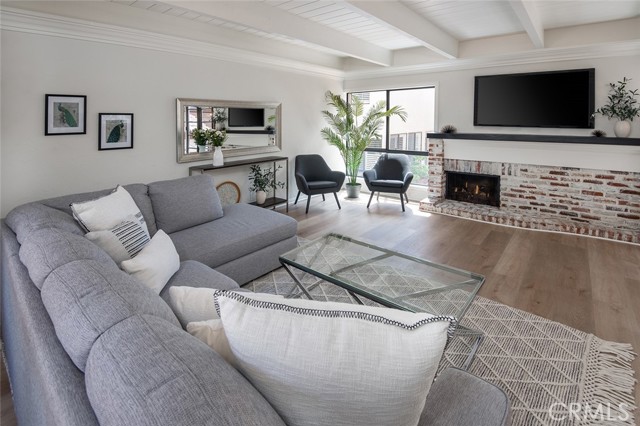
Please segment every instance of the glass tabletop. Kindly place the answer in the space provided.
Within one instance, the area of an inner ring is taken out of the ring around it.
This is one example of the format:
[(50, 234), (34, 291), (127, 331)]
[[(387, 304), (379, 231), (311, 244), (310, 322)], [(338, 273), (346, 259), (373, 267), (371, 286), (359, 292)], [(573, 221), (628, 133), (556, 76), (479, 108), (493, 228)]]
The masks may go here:
[(461, 319), (484, 281), (484, 276), (410, 256), (338, 234), (331, 233), (301, 246), (280, 256), (281, 264), (294, 267), (319, 278), (337, 285), (351, 292), (386, 306), (414, 312), (425, 312), (436, 315), (446, 315)]

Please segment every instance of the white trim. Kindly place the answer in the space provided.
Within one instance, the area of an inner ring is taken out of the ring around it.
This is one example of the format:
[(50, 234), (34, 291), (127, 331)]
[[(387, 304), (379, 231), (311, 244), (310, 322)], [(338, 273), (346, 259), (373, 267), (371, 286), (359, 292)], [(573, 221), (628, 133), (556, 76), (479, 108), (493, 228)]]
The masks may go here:
[(632, 41), (615, 42), (584, 46), (542, 49), (491, 56), (464, 59), (460, 58), (453, 60), (382, 69), (344, 72), (346, 80), (353, 80), (417, 74), (427, 72), (432, 72), (462, 70), (507, 66), (513, 66), (540, 63), (577, 60), (610, 57), (633, 56), (640, 55), (640, 40), (630, 40)]
[(344, 72), (338, 69), (265, 54), (257, 52), (251, 52), (240, 49), (146, 31), (127, 28), (49, 14), (6, 7), (0, 7), (0, 29), (4, 30), (87, 41), (182, 54), (272, 68), (283, 69), (290, 72), (301, 73), (306, 75), (313, 74), (340, 80), (344, 79)]

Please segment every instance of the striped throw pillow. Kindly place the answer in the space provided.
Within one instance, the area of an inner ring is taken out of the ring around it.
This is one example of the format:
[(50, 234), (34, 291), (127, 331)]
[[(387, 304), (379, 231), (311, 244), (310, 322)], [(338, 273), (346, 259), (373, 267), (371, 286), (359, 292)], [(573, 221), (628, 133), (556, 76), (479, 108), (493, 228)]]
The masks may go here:
[(146, 227), (141, 224), (138, 218), (132, 215), (110, 229), (102, 231), (93, 231), (86, 234), (86, 237), (107, 252), (118, 265), (122, 262), (134, 258), (149, 243), (150, 237)]

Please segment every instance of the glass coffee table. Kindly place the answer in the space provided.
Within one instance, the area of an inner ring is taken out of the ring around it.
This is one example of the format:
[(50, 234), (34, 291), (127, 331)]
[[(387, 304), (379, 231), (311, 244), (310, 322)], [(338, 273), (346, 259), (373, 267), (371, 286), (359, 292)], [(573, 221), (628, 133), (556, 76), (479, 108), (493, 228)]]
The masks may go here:
[[(473, 340), (469, 354), (462, 368), (468, 369), (484, 337), (483, 333), (458, 325), (484, 282), (484, 276), (410, 256), (338, 234), (330, 233), (316, 240), (304, 244), (280, 256), (280, 262), (295, 282), (297, 289), (309, 299), (313, 299), (311, 291), (323, 281), (334, 284), (346, 290), (357, 303), (364, 304), (361, 297), (387, 307), (414, 312), (421, 312), (452, 317), (455, 321), (455, 328), (449, 338), (456, 336), (471, 336)], [(297, 277), (294, 273), (294, 268), (320, 279), (305, 286), (301, 280), (305, 276)], [(295, 288), (288, 297), (294, 296)]]

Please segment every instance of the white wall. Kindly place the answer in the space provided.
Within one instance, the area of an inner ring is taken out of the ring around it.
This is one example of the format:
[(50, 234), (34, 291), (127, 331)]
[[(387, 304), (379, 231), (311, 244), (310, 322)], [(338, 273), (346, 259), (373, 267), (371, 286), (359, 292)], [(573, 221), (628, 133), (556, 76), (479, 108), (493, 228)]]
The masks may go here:
[[(499, 133), (569, 135), (590, 136), (591, 129), (562, 129), (479, 127), (473, 127), (473, 108), (474, 76), (493, 74), (587, 68), (596, 68), (596, 90), (595, 97), (596, 107), (602, 106), (606, 100), (609, 82), (619, 81), (624, 76), (632, 79), (631, 88), (640, 88), (640, 54), (636, 56), (540, 63), (523, 66), (489, 67), (469, 70), (426, 73), (370, 79), (346, 79), (345, 91), (356, 91), (433, 85), (437, 87), (437, 108), (436, 129), (448, 124), (456, 125), (459, 133)], [(499, 161), (542, 165), (579, 167), (609, 170), (640, 171), (640, 147), (601, 145), (534, 143), (523, 142), (463, 141), (447, 140), (445, 144), (445, 157), (469, 160)], [(613, 129), (614, 121), (597, 114), (594, 128), (605, 130), (608, 136), (614, 136)], [(640, 118), (633, 121), (631, 137), (640, 138)]]
[[(1, 36), (1, 216), (19, 204), (48, 197), (112, 187), (119, 183), (146, 182), (187, 176), (189, 166), (205, 163), (177, 164), (175, 130), (176, 123), (175, 102), (176, 97), (252, 101), (282, 102), (282, 134), (283, 154), (293, 158), (300, 153), (321, 153), (334, 168), (343, 168), (338, 152), (321, 139), (320, 132), (323, 122), (320, 111), (325, 108), (324, 95), (325, 90), (341, 91), (341, 81), (216, 60), (106, 44), (7, 31), (2, 31)], [(87, 95), (87, 135), (44, 136), (44, 94)], [(129, 150), (98, 151), (98, 116), (99, 112), (134, 113), (134, 148)], [(216, 181), (233, 180), (240, 185), (245, 201), (248, 195), (247, 168), (216, 172)], [(295, 182), (291, 180), (290, 194), (295, 195)]]

